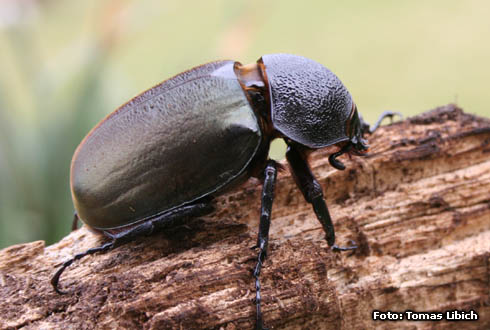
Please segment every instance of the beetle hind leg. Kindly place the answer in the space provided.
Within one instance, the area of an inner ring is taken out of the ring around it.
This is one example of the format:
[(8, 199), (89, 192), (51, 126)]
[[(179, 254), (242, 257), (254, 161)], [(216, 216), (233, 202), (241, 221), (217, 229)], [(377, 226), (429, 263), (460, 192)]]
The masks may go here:
[(94, 248), (92, 248), (82, 253), (76, 255), (72, 258), (65, 262), (63, 264), (58, 270), (52, 278), (51, 283), (55, 291), (59, 294), (64, 294), (65, 292), (60, 291), (58, 287), (59, 280), (61, 275), (67, 267), (69, 267), (75, 260), (79, 260), (85, 256), (93, 254), (97, 252), (104, 251), (106, 251), (110, 249), (114, 246), (114, 240), (112, 241), (104, 244), (98, 247)]
[(211, 199), (205, 198), (197, 202), (179, 207), (154, 218), (151, 221), (152, 225), (157, 229), (160, 229), (172, 226), (176, 223), (175, 222), (185, 218), (195, 217), (207, 215), (215, 210), (214, 206), (211, 203)]
[[(73, 262), (87, 256), (99, 252), (104, 252), (131, 241), (138, 237), (149, 235), (157, 228), (158, 229), (173, 225), (175, 221), (180, 220), (183, 218), (201, 216), (211, 212), (215, 209), (208, 200), (202, 200), (202, 201), (182, 206), (154, 217), (144, 220), (140, 223), (126, 230), (116, 233), (111, 233), (107, 231), (102, 232), (112, 240), (98, 247), (92, 248), (82, 253), (76, 255), (62, 264), (62, 265), (54, 275), (51, 280), (51, 283), (55, 291), (59, 294), (64, 294), (58, 287), (60, 277), (66, 268), (73, 264)], [(78, 220), (78, 216), (75, 212), (74, 222)]]

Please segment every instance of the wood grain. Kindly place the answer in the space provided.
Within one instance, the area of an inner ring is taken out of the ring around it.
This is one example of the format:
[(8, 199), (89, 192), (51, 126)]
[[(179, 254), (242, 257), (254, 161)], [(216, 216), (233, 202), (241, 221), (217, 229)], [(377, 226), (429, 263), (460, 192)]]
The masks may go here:
[[(339, 245), (348, 245), (351, 239), (360, 246), (354, 253), (332, 253), (324, 240), (321, 227), (287, 171), (280, 173), (276, 189), (277, 195), (273, 209), (269, 258), (262, 273), (263, 307), (266, 326), (276, 329), (415, 329), (489, 329), (490, 323), (490, 121), (467, 114), (454, 105), (448, 105), (380, 129), (368, 139), (371, 146), (368, 158), (341, 157), (348, 168), (343, 172), (330, 168), (326, 152), (318, 152), (311, 157), (313, 171), (323, 186), (335, 225)], [(167, 232), (143, 238), (108, 252), (87, 257), (68, 268), (61, 278), (61, 288), (68, 294), (57, 296), (48, 282), (59, 264), (77, 253), (99, 244), (104, 240), (84, 227), (70, 234), (56, 244), (46, 247), (42, 241), (12, 246), (0, 251), (0, 328), (54, 329), (251, 329), (254, 325), (255, 310), (252, 273), (257, 253), (249, 249), (256, 240), (261, 184), (251, 180), (243, 186), (217, 199), (218, 211), (204, 218), (192, 220)], [(372, 321), (372, 311), (444, 311), (453, 309), (477, 311), (480, 319), (475, 322), (415, 322), (406, 320), (394, 322)]]

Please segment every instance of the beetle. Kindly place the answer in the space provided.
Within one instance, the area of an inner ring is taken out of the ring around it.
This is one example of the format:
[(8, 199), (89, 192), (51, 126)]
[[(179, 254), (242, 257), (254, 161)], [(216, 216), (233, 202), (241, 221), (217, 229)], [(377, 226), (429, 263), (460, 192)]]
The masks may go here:
[(202, 65), (179, 74), (145, 91), (111, 113), (89, 132), (75, 151), (71, 164), (70, 185), (75, 210), (74, 225), (80, 219), (91, 229), (109, 238), (109, 242), (79, 254), (62, 264), (51, 280), (54, 290), (61, 294), (58, 284), (62, 272), (75, 261), (87, 255), (111, 249), (138, 236), (146, 235), (179, 221), (211, 213), (214, 209), (211, 202), (214, 197), (252, 177), (260, 179), (262, 183), (260, 221), (256, 248), (258, 252), (257, 263), (253, 272), (256, 290), (256, 328), (263, 329), (259, 276), (267, 253), (271, 214), (278, 163), (268, 158), (270, 142), (276, 138), (283, 138), (287, 145), (286, 158), (296, 183), (306, 200), (312, 207), (325, 232), (328, 244), (333, 251), (352, 250), (357, 246), (340, 247), (335, 244), (334, 228), (322, 191), (308, 164), (307, 157), (313, 151), (334, 145), (339, 148), (327, 158), (330, 164), (341, 171), (346, 168), (337, 158), (345, 153), (363, 156), (369, 146), (362, 135), (374, 132), (384, 117), (393, 117), (394, 112), (384, 112), (373, 127), (364, 122), (350, 94), (336, 75), (319, 63), (301, 56), (285, 54), (263, 55), (256, 63), (246, 65), (233, 61), (218, 61)]

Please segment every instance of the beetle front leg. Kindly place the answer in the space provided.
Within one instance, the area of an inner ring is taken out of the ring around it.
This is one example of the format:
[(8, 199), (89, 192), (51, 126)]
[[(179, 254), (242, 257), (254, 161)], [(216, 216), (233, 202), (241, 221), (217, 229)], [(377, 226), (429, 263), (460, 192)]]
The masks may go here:
[(261, 304), (260, 283), (259, 278), (262, 266), (267, 254), (271, 213), (274, 196), (274, 188), (277, 175), (277, 164), (274, 160), (269, 160), (264, 172), (264, 181), (262, 190), (261, 205), (261, 211), (257, 245), (253, 248), (259, 248), (257, 263), (253, 275), (255, 279), (256, 295), (256, 329), (259, 330), (265, 329), (263, 326), (263, 319), (261, 311)]
[(352, 250), (358, 247), (355, 245), (347, 247), (340, 247), (335, 244), (335, 233), (334, 228), (323, 194), (322, 188), (318, 181), (315, 178), (306, 160), (306, 155), (293, 145), (289, 145), (286, 153), (286, 157), (291, 167), (293, 176), (297, 185), (303, 194), (306, 201), (312, 205), (317, 218), (322, 225), (326, 235), (327, 242), (333, 251), (339, 251)]

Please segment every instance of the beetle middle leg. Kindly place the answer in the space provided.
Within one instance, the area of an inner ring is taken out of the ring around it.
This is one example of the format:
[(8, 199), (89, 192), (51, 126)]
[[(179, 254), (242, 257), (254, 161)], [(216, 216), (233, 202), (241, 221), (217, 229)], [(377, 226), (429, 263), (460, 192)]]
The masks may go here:
[(72, 222), (72, 226), (71, 231), (74, 231), (78, 229), (78, 224), (79, 218), (77, 213), (75, 210), (74, 215)]
[(256, 329), (258, 330), (267, 329), (263, 327), (263, 319), (261, 309), (261, 297), (260, 290), (261, 288), (259, 278), (262, 266), (267, 254), (271, 213), (274, 196), (274, 189), (277, 176), (277, 163), (273, 160), (269, 160), (264, 171), (264, 180), (261, 199), (261, 211), (259, 229), (257, 241), (257, 245), (253, 248), (259, 248), (257, 263), (253, 275), (255, 279), (256, 295)]
[[(138, 224), (127, 229), (116, 233), (111, 233), (107, 231), (103, 231), (104, 235), (105, 235), (112, 239), (98, 247), (92, 248), (82, 253), (77, 254), (72, 258), (65, 262), (61, 266), (51, 279), (51, 283), (55, 291), (59, 294), (63, 294), (63, 292), (59, 290), (58, 283), (61, 275), (67, 267), (69, 267), (74, 261), (98, 252), (104, 252), (131, 241), (140, 236), (150, 235), (155, 229), (170, 226), (178, 220), (183, 218), (201, 216), (212, 212), (214, 209), (208, 200), (182, 206), (175, 209), (142, 221)], [(75, 214), (75, 219), (79, 219), (76, 213)]]
[(297, 185), (303, 194), (306, 201), (312, 205), (317, 218), (322, 225), (326, 235), (327, 242), (333, 251), (343, 251), (357, 249), (356, 245), (345, 247), (340, 247), (335, 244), (335, 233), (333, 224), (325, 201), (323, 195), (322, 187), (315, 178), (306, 160), (306, 155), (302, 152), (293, 144), (289, 144), (286, 154), (286, 157), (291, 167), (293, 176)]

